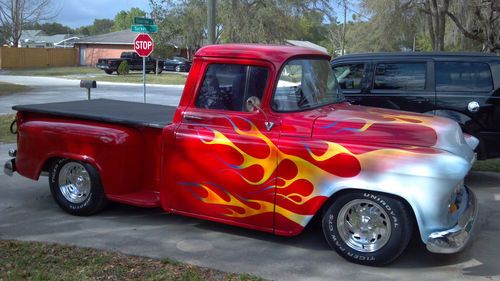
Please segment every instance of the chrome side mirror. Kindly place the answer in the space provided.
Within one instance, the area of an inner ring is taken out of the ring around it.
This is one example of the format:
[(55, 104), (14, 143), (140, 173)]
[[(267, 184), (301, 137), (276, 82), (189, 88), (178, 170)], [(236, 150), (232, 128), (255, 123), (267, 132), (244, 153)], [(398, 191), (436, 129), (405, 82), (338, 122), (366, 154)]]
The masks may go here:
[(246, 109), (247, 111), (252, 112), (256, 111), (261, 112), (264, 116), (266, 121), (265, 122), (265, 126), (267, 131), (269, 131), (273, 128), (274, 124), (274, 122), (270, 122), (268, 117), (264, 110), (261, 107), (261, 103), (259, 98), (255, 96), (250, 96), (246, 101)]
[(248, 112), (252, 112), (258, 110), (262, 111), (261, 107), (261, 103), (258, 97), (254, 96), (250, 96), (246, 101), (246, 109)]

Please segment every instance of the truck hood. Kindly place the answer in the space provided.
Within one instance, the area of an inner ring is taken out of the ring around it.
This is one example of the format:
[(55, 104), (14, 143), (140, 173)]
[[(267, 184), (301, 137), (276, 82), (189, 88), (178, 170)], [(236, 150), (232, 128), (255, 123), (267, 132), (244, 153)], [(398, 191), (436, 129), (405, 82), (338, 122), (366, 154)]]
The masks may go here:
[(417, 149), (434, 148), (452, 153), (470, 162), (474, 156), (473, 150), (478, 142), (466, 141), (458, 124), (450, 119), (429, 115), (368, 107), (357, 106), (344, 103), (331, 106), (323, 110), (322, 115), (315, 120), (312, 134), (313, 138), (326, 140), (339, 143), (358, 144), (376, 149), (380, 148), (403, 147), (410, 149)]

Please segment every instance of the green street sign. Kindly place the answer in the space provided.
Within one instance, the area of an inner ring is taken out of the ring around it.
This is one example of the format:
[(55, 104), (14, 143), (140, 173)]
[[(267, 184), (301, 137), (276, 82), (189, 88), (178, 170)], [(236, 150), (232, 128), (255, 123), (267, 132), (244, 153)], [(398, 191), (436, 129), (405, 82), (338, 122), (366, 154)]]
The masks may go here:
[(135, 17), (134, 18), (134, 24), (137, 25), (155, 25), (154, 19), (149, 18)]
[(145, 33), (157, 33), (158, 31), (158, 26), (156, 25), (133, 25), (131, 26), (131, 30), (132, 32)]

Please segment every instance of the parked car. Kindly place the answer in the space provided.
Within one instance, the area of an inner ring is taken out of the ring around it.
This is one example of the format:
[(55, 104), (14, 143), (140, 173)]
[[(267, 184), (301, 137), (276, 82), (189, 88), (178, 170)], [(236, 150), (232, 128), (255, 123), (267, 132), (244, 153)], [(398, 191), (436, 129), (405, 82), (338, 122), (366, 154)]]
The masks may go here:
[[(122, 52), (119, 58), (102, 58), (98, 59), (98, 64), (97, 62), (96, 67), (105, 71), (105, 73), (110, 74), (118, 70), (118, 68), (122, 61), (127, 61), (130, 71), (143, 71), (143, 58), (134, 52)], [(148, 73), (152, 72), (154, 73), (158, 72), (159, 75), (163, 70), (163, 61), (157, 60), (147, 56), (146, 61), (146, 72)]]
[(500, 58), (493, 54), (440, 52), (438, 53), (372, 53), (347, 55), (334, 59), (331, 64), (344, 94), (349, 102), (356, 104), (432, 114), (451, 118), (459, 123), (463, 131), (476, 137), (481, 141), (477, 150), (479, 159), (496, 158), (500, 157)]
[(189, 72), (189, 71), (191, 67), (191, 62), (186, 59), (187, 58), (176, 56), (173, 57), (165, 60), (164, 63), (163, 70), (169, 71), (184, 72)]

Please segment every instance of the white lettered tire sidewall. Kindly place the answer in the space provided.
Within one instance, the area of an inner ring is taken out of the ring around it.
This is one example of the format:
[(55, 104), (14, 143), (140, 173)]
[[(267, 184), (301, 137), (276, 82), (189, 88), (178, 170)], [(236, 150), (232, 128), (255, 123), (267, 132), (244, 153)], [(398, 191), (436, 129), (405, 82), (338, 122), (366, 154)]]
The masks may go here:
[[(103, 209), (107, 205), (107, 201), (100, 179), (98, 171), (90, 164), (85, 162), (68, 159), (59, 159), (53, 163), (49, 173), (49, 183), (52, 196), (58, 205), (64, 210), (72, 215), (85, 216), (91, 215)], [(62, 193), (59, 184), (58, 180), (62, 167), (70, 162), (75, 162), (82, 165), (84, 167), (90, 178), (90, 191), (85, 200), (79, 203), (75, 203), (68, 201)]]
[[(323, 231), (326, 239), (330, 247), (336, 251), (339, 255), (352, 262), (365, 265), (375, 266), (379, 266), (387, 264), (399, 257), (406, 247), (411, 237), (413, 229), (413, 225), (411, 217), (405, 204), (394, 197), (370, 191), (356, 191), (347, 193), (336, 199), (331, 200), (329, 205), (323, 214), (322, 223)], [(389, 217), (391, 232), (389, 239), (380, 249), (372, 252), (362, 252), (352, 248), (342, 239), (337, 228), (337, 218), (343, 206), (354, 200), (359, 200), (359, 199), (371, 201), (384, 209)]]

